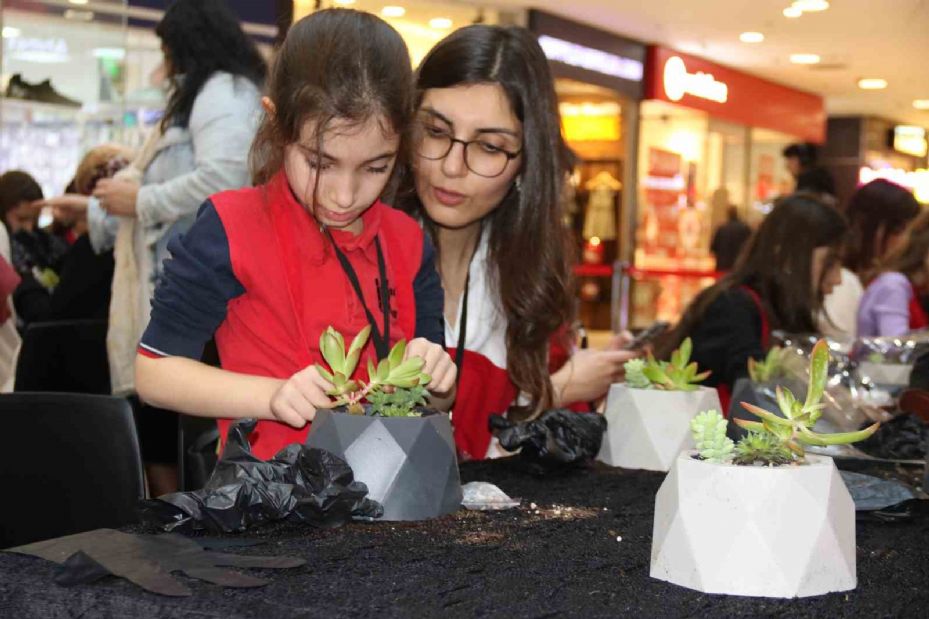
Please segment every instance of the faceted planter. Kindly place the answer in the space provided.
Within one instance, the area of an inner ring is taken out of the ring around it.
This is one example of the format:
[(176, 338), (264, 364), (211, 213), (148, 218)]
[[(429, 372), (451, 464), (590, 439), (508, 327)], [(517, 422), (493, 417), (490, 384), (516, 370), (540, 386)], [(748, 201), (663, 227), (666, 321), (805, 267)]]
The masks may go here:
[(716, 464), (693, 459), (693, 452), (681, 454), (656, 495), (650, 576), (705, 593), (789, 598), (810, 596), (853, 589), (856, 585), (855, 504), (830, 457), (806, 455), (806, 464), (777, 467)]
[(668, 471), (681, 451), (694, 448), (689, 421), (698, 413), (705, 410), (722, 411), (716, 389), (701, 387), (694, 391), (667, 391), (630, 388), (624, 384), (613, 384), (609, 391), (605, 415), (608, 424), (597, 460), (612, 466), (660, 471)]
[(307, 445), (324, 449), (346, 460), (351, 467), (357, 480), (366, 483), (370, 497), (384, 506), (383, 520), (424, 520), (455, 512), (460, 508), (462, 496), (455, 446), (448, 416), (443, 414), (428, 414), (421, 417), (387, 417), (356, 415), (320, 409), (317, 413), (306, 441)]
[(758, 421), (757, 417), (748, 412), (741, 406), (741, 402), (746, 402), (783, 417), (780, 412), (776, 400), (776, 388), (779, 387), (788, 389), (798, 397), (802, 397), (807, 388), (798, 381), (786, 379), (779, 379), (763, 383), (754, 382), (748, 378), (742, 378), (737, 380), (734, 386), (727, 416), (728, 420), (727, 435), (736, 442), (748, 433), (734, 422), (737, 418), (752, 421)]

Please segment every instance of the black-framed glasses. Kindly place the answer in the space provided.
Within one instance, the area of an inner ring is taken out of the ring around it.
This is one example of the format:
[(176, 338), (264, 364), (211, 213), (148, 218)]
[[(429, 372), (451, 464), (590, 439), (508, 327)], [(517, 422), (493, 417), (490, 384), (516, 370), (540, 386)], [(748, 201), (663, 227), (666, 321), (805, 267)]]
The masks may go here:
[(463, 145), (465, 166), (472, 172), (482, 177), (491, 178), (499, 176), (504, 172), (510, 161), (520, 156), (522, 149), (512, 152), (481, 139), (467, 141), (456, 138), (445, 129), (430, 126), (427, 122), (419, 122), (417, 126), (415, 141), (417, 154), (425, 159), (434, 160), (440, 160), (447, 157), (456, 143)]

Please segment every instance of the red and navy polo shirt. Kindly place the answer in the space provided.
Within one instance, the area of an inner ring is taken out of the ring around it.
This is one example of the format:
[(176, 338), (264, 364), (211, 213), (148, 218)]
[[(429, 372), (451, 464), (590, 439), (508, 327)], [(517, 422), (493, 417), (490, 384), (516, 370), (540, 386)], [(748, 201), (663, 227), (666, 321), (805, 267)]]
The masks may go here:
[[(369, 323), (366, 314), (325, 233), (292, 193), (283, 171), (266, 185), (217, 194), (201, 207), (198, 218), (187, 234), (170, 242), (171, 255), (153, 301), (151, 320), (141, 340), (140, 353), (152, 356), (181, 356), (199, 360), (206, 342), (215, 336), (222, 367), (229, 371), (284, 379), (314, 363), (324, 363), (319, 348), (319, 335), (331, 325), (349, 340)], [(414, 219), (378, 201), (362, 215), (364, 230), (358, 235), (333, 229), (332, 236), (357, 273), (362, 291), (379, 329), (383, 330), (375, 238), (379, 239), (387, 267), (391, 345), (398, 340), (419, 337), (444, 345), (443, 309), (444, 295), (436, 268), (434, 247)], [(268, 459), (287, 444), (304, 441), (309, 428), (298, 430), (279, 422), (262, 420), (251, 437), (254, 454)], [(369, 340), (355, 377), (365, 379), (366, 360), (377, 356)], [(223, 440), (232, 421), (218, 420)]]

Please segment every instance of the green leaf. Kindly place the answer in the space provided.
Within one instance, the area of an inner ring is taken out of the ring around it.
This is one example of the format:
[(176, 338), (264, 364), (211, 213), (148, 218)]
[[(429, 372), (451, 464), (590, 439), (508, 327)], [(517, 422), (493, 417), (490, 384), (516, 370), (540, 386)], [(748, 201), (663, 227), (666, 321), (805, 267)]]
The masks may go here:
[[(879, 423), (875, 423), (861, 431), (829, 434), (820, 434), (814, 433), (807, 429), (801, 427), (801, 433), (798, 439), (809, 444), (819, 445), (823, 446), (832, 445), (848, 444), (864, 440), (871, 436), (876, 432), (880, 425)], [(813, 439), (820, 442), (812, 442)]]
[(371, 359), (369, 359), (367, 363), (367, 367), (368, 377), (369, 382), (373, 382), (376, 381), (377, 371)]
[(643, 373), (654, 385), (667, 387), (672, 382), (662, 370), (655, 366), (651, 366), (646, 367)]
[(320, 342), (321, 351), (324, 358), (331, 369), (335, 372), (344, 372), (345, 359), (344, 346), (341, 342), (342, 340), (341, 335), (329, 326), (326, 331), (321, 335)]
[(745, 402), (740, 402), (741, 406), (747, 411), (758, 417), (764, 421), (779, 426), (793, 427), (790, 421), (759, 407)]
[(400, 340), (395, 345), (390, 352), (388, 357), (390, 368), (397, 368), (403, 361), (406, 350), (406, 340)]
[(748, 420), (739, 418), (734, 420), (737, 425), (746, 430), (756, 432), (765, 432), (765, 427), (761, 422)]
[(680, 352), (680, 361), (679, 366), (684, 366), (689, 363), (692, 352), (693, 345), (690, 337), (687, 337), (682, 343), (679, 350)]
[(315, 364), (315, 367), (320, 376), (332, 384), (334, 382), (334, 378), (332, 374), (325, 369), (319, 364)]
[(348, 352), (349, 356), (354, 353), (360, 353), (364, 348), (367, 343), (371, 330), (370, 325), (366, 325), (354, 338)]
[(818, 404), (823, 395), (828, 377), (829, 353), (829, 349), (825, 340), (819, 340), (814, 347), (811, 356), (809, 386), (804, 408), (810, 407)]
[(390, 374), (390, 370), (389, 361), (385, 359), (379, 362), (377, 368), (377, 378), (380, 383), (386, 383), (389, 378)]

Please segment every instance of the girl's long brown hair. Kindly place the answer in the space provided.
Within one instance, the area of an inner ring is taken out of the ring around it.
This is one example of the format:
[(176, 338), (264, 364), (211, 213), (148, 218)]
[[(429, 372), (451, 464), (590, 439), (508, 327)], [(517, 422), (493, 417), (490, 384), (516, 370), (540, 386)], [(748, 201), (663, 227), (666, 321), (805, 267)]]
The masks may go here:
[(708, 309), (718, 297), (726, 291), (744, 286), (751, 288), (759, 297), (769, 320), (770, 328), (805, 333), (817, 331), (815, 317), (822, 307), (823, 297), (818, 281), (815, 294), (812, 278), (812, 255), (816, 248), (829, 247), (833, 252), (822, 275), (838, 261), (848, 228), (844, 217), (813, 194), (798, 193), (779, 200), (744, 249), (733, 270), (716, 284), (700, 293), (690, 305), (677, 325), (656, 347), (655, 353), (658, 358), (667, 358), (705, 317)]
[[(563, 326), (570, 323), (574, 313), (573, 287), (566, 233), (562, 220), (560, 189), (567, 167), (567, 149), (562, 137), (553, 80), (544, 54), (532, 34), (522, 28), (476, 25), (457, 30), (432, 49), (417, 70), (417, 107), (427, 89), (486, 83), (501, 85), (517, 118), (522, 122), (524, 138), (520, 188), (513, 187), (497, 208), (487, 217), (485, 233), (489, 234), (489, 254), (507, 323), (507, 371), (515, 386), (530, 399), (529, 405), (510, 410), (511, 416), (520, 420), (537, 414), (553, 404), (554, 396), (549, 374), (548, 349), (550, 338)], [(434, 227), (410, 183), (401, 194), (401, 207), (422, 218), (438, 243)]]
[(924, 211), (906, 227), (906, 238), (904, 243), (889, 255), (882, 265), (880, 273), (893, 271), (903, 273), (912, 281), (916, 274), (926, 274), (926, 263), (929, 252), (929, 211)]
[(393, 174), (401, 174), (413, 108), (412, 66), (406, 46), (399, 34), (383, 20), (371, 14), (348, 9), (325, 9), (303, 18), (292, 26), (278, 51), (269, 76), (268, 95), (276, 108), (273, 114), (266, 113), (252, 146), (250, 161), (254, 184), (265, 184), (284, 166), (284, 148), (298, 141), (305, 122), (316, 122), (316, 143), (320, 151), (327, 125), (334, 119), (344, 119), (360, 124), (372, 118), (379, 118), (388, 124), (383, 129), (401, 135), (401, 150)]
[(863, 281), (867, 281), (874, 276), (886, 252), (889, 239), (892, 235), (899, 234), (920, 212), (920, 207), (912, 192), (898, 185), (883, 179), (876, 179), (857, 189), (850, 199), (845, 212), (850, 226), (849, 242), (845, 248), (843, 259), (844, 266), (856, 273)]

